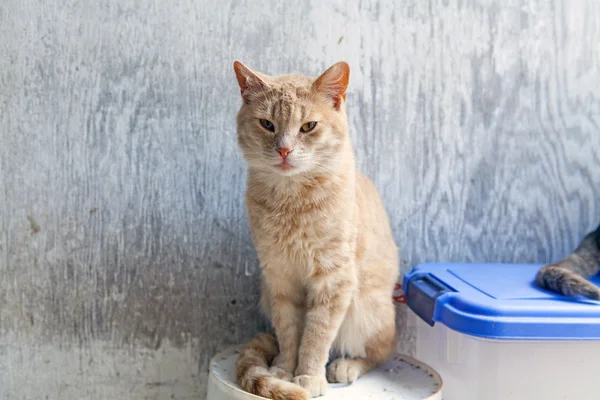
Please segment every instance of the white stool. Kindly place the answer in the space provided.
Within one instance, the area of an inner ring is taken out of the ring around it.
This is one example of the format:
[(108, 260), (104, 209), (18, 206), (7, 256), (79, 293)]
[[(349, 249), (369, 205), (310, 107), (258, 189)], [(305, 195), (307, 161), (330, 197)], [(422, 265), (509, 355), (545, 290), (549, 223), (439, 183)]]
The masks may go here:
[[(330, 384), (326, 395), (317, 399), (324, 400), (442, 400), (442, 381), (438, 373), (428, 366), (407, 356), (401, 355), (395, 355), (390, 361), (361, 377), (351, 385), (341, 384)], [(235, 346), (216, 355), (210, 362), (207, 400), (247, 400), (264, 398), (243, 392), (235, 381), (235, 364), (239, 356), (240, 346)]]

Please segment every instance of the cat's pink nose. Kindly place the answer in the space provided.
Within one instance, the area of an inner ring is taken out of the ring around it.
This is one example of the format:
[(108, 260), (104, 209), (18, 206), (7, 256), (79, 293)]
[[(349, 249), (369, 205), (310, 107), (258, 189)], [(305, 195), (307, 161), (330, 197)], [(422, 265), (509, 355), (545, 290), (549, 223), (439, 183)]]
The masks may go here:
[(285, 148), (286, 147), (282, 147), (276, 149), (279, 154), (280, 154), (283, 159), (286, 159), (289, 153), (290, 153), (294, 150), (293, 149)]

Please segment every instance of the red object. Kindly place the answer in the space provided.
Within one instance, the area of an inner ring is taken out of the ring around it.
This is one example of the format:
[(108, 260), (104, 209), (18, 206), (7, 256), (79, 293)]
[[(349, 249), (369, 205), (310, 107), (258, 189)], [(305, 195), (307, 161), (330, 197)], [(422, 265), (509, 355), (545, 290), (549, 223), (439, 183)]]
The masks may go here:
[(397, 296), (393, 296), (394, 303), (395, 302), (399, 304), (405, 304), (407, 300), (405, 296), (404, 295), (401, 295)]
[[(407, 301), (406, 297), (403, 295), (393, 295), (393, 301), (398, 304), (405, 304)], [(394, 292), (395, 292), (402, 289), (402, 285), (400, 283), (396, 283), (394, 288)]]

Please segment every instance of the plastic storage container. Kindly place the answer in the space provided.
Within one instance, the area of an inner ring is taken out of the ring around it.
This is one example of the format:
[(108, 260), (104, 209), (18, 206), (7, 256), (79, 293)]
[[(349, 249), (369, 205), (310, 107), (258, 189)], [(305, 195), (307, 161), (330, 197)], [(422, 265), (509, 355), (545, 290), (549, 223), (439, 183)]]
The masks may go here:
[[(389, 362), (380, 366), (369, 373), (361, 377), (351, 385), (330, 384), (327, 394), (319, 399), (326, 400), (442, 400), (442, 382), (439, 375), (430, 367), (407, 356), (398, 355), (391, 358)], [(207, 400), (254, 400), (263, 398), (242, 391), (235, 381), (235, 364), (239, 356), (239, 345), (216, 355), (210, 362)]]
[[(417, 315), (417, 342), (416, 357), (438, 371), (444, 381), (444, 400), (493, 400), (526, 399), (563, 400), (567, 399), (588, 400), (600, 399), (599, 373), (600, 369), (600, 302), (577, 297), (566, 297), (538, 288), (533, 281), (540, 265), (490, 264), (420, 264), (405, 276), (404, 284), (408, 305)], [(593, 277), (592, 281), (599, 285), (600, 277)]]

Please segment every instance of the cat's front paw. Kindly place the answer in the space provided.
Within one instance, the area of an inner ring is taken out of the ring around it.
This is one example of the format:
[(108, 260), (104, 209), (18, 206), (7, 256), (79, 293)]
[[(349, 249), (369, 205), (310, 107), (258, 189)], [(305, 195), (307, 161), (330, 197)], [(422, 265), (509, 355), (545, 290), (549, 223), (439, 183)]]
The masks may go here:
[(330, 383), (352, 383), (360, 376), (362, 371), (362, 367), (361, 360), (355, 360), (351, 359), (339, 358), (334, 361), (328, 366), (327, 371), (327, 378)]
[(310, 393), (311, 397), (318, 397), (326, 394), (327, 388), (327, 381), (324, 376), (299, 375), (293, 378), (293, 382), (300, 386), (304, 388)]
[(276, 366), (272, 366), (269, 370), (269, 372), (273, 377), (287, 381), (291, 382), (293, 378), (293, 374), (281, 368)]

